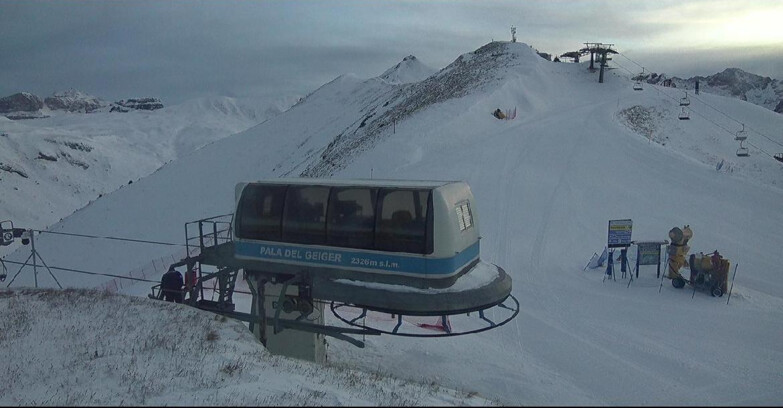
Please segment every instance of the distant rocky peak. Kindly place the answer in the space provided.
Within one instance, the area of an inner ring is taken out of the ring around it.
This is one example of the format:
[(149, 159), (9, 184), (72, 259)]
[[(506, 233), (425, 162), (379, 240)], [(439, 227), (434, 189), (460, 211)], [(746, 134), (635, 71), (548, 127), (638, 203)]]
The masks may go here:
[(755, 74), (749, 73), (737, 68), (729, 68), (719, 73), (708, 77), (707, 79), (708, 84), (712, 86), (721, 86), (731, 88), (737, 92), (733, 94), (737, 95), (752, 88), (760, 88), (762, 89), (769, 85), (773, 80), (768, 77), (763, 77)]
[(36, 111), (42, 108), (43, 104), (40, 98), (37, 96), (27, 92), (20, 92), (6, 97), (0, 98), (0, 113), (19, 112), (29, 112)]
[(115, 102), (110, 111), (113, 112), (127, 112), (131, 110), (153, 110), (162, 109), (164, 106), (159, 98), (147, 97), (145, 98), (136, 98), (126, 99)]
[(52, 96), (46, 98), (44, 102), (49, 109), (56, 110), (64, 110), (70, 112), (83, 112), (88, 113), (97, 110), (106, 105), (101, 99), (80, 91), (73, 88), (64, 91), (54, 92)]

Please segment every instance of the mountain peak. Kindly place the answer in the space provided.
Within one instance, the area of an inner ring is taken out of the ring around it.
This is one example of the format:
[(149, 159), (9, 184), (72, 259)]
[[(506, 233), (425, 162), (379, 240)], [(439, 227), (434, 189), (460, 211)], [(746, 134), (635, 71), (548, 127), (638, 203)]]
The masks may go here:
[(414, 55), (408, 55), (401, 61), (394, 66), (390, 68), (378, 77), (383, 81), (393, 85), (397, 85), (409, 83), (420, 82), (436, 72), (436, 70), (429, 67), (420, 62)]
[(64, 91), (55, 92), (49, 97), (45, 98), (44, 103), (49, 109), (56, 110), (63, 110), (71, 112), (92, 112), (104, 106), (105, 102), (98, 98), (70, 87)]

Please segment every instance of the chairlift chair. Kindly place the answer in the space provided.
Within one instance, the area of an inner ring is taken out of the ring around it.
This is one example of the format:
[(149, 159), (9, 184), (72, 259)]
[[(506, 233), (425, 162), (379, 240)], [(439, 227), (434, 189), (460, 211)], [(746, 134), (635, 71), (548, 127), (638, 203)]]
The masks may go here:
[(687, 96), (687, 92), (686, 92), (684, 97), (680, 99), (679, 105), (682, 106), (688, 106), (690, 105), (690, 101), (688, 97)]
[(684, 107), (683, 107), (681, 112), (678, 117), (680, 121), (681, 120), (688, 120), (690, 119), (688, 110)]
[(744, 129), (744, 124), (742, 124), (742, 130), (738, 131), (735, 135), (735, 140), (740, 141), (740, 147), (736, 150), (736, 155), (740, 157), (745, 157), (749, 156), (749, 152), (748, 148), (743, 146), (744, 141), (748, 138)]
[(743, 141), (747, 139), (747, 137), (746, 133), (744, 129), (744, 124), (742, 124), (742, 130), (737, 131), (735, 135), (735, 140), (742, 142)]
[(633, 90), (638, 91), (639, 91), (643, 90), (642, 82), (641, 84), (642, 79), (646, 78), (644, 71), (644, 67), (642, 71), (636, 78), (636, 80), (633, 86)]
[(774, 159), (780, 162), (783, 162), (783, 153), (778, 153), (774, 155)]

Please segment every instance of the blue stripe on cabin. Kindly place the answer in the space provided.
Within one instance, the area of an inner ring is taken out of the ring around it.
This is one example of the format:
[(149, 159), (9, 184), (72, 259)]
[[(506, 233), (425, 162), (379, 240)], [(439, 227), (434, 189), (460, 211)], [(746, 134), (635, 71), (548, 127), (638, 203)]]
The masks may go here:
[(368, 270), (376, 272), (392, 272), (405, 274), (426, 275), (440, 275), (445, 276), (452, 275), (479, 256), (480, 248), (479, 240), (459, 253), (447, 258), (433, 258), (422, 255), (400, 255), (389, 253), (370, 252), (358, 250), (351, 250), (309, 246), (303, 246), (264, 242), (252, 242), (236, 240), (234, 244), (235, 256), (245, 259), (255, 259), (267, 261), (339, 268)]

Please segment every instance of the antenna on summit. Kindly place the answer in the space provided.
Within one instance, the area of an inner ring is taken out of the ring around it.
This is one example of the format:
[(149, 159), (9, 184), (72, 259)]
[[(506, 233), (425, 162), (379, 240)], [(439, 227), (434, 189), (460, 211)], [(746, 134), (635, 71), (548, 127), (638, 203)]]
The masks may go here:
[(516, 28), (515, 26), (511, 26), (511, 32), (512, 38), (511, 42), (515, 43), (516, 41)]

